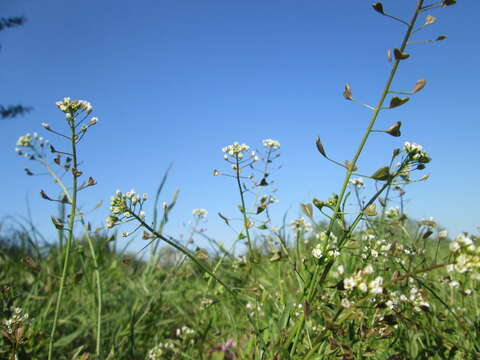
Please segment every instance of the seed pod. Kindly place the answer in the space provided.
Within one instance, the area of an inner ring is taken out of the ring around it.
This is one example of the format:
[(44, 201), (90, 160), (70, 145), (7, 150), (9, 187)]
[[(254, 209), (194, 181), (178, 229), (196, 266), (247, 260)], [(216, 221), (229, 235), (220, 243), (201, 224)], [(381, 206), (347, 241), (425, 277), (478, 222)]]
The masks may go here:
[(377, 170), (371, 177), (372, 178), (379, 181), (385, 181), (389, 179), (390, 175), (388, 165)]
[(348, 83), (345, 85), (345, 89), (343, 93), (344, 98), (348, 100), (353, 100), (353, 98), (351, 88), (349, 84)]
[(427, 82), (426, 81), (424, 78), (419, 78), (421, 79), (418, 79), (414, 88), (412, 91), (414, 94), (422, 90), (425, 86)]
[(327, 158), (327, 156), (326, 154), (323, 146), (319, 136), (317, 136), (316, 141), (316, 145), (319, 152), (326, 158)]
[(409, 99), (408, 97), (402, 98), (400, 98), (396, 96), (391, 99), (390, 106), (388, 107), (393, 108), (398, 107), (404, 104), (409, 101)]
[(404, 60), (410, 57), (410, 55), (406, 53), (401, 52), (399, 49), (395, 48), (394, 51), (394, 55), (396, 60)]
[(377, 12), (383, 15), (384, 15), (383, 4), (380, 2), (376, 2), (372, 4), (373, 9)]
[(398, 137), (401, 136), (401, 130), (400, 132), (401, 122), (399, 121), (393, 125), (387, 130), (386, 129), (386, 133), (394, 137)]

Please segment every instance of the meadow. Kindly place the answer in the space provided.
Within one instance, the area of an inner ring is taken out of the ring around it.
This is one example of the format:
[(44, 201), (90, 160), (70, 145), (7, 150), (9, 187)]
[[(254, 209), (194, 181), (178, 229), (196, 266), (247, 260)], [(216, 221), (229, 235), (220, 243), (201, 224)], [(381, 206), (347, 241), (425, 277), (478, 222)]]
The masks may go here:
[[(56, 103), (64, 127), (42, 123), (42, 133), (65, 140), (69, 147), (59, 146), (34, 131), (18, 138), (16, 152), (27, 163), (26, 176), (33, 176), (39, 171), (47, 172), (58, 186), (60, 195), (38, 191), (43, 199), (52, 203), (51, 223), (58, 235), (55, 242), (45, 240), (33, 226), (16, 221), (4, 221), (0, 230), (1, 299), (0, 332), (0, 359), (39, 359), (149, 359), (476, 359), (480, 358), (480, 313), (479, 302), (480, 252), (479, 237), (471, 233), (450, 234), (432, 218), (410, 219), (404, 200), (405, 189), (413, 182), (429, 182), (425, 172), (432, 158), (421, 145), (407, 141), (382, 156), (385, 165), (371, 174), (362, 173), (356, 166), (371, 136), (402, 137), (401, 121), (379, 131), (377, 120), (383, 113), (408, 104), (428, 83), (424, 78), (414, 80), (409, 90), (393, 88), (404, 60), (414, 61), (415, 34), (435, 22), (434, 11), (447, 11), (456, 1), (444, 0), (430, 3), (418, 0), (410, 19), (404, 20), (389, 13), (380, 2), (373, 3), (371, 10), (404, 26), (406, 31), (397, 48), (388, 49), (384, 60), (391, 70), (376, 104), (370, 105), (359, 100), (348, 83), (343, 92), (344, 99), (371, 111), (352, 158), (344, 162), (333, 159), (319, 136), (311, 142), (319, 158), (345, 170), (345, 177), (331, 197), (298, 204), (303, 215), (293, 221), (275, 223), (269, 211), (277, 202), (273, 184), (282, 142), (266, 137), (260, 145), (236, 142), (221, 149), (213, 176), (229, 182), (238, 196), (237, 217), (208, 213), (204, 208), (193, 209), (187, 237), (178, 240), (165, 231), (178, 197), (173, 193), (169, 202), (160, 202), (168, 171), (154, 194), (111, 189), (110, 214), (101, 228), (95, 228), (79, 205), (82, 193), (97, 184), (95, 176), (83, 173), (82, 140), (103, 123), (94, 115), (94, 107), (88, 101), (65, 98)], [(212, 239), (204, 229), (206, 218), (216, 216), (237, 234), (234, 239)], [(118, 245), (120, 237), (145, 242), (141, 254), (130, 253)], [(447, 36), (441, 35), (424, 43), (443, 41)], [(151, 203), (154, 210), (151, 215), (144, 209)]]

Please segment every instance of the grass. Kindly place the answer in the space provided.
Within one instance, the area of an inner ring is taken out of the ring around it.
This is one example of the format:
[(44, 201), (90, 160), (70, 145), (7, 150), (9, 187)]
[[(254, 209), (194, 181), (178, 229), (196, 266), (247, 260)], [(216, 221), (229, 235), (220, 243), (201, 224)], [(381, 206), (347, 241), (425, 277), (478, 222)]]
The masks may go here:
[[(372, 134), (401, 136), (400, 121), (384, 131), (373, 128), (383, 112), (404, 105), (426, 86), (426, 79), (418, 79), (411, 92), (392, 89), (401, 63), (411, 56), (406, 52), (409, 44), (415, 43), (414, 34), (435, 22), (430, 10), (454, 5), (455, 1), (445, 0), (428, 4), (419, 0), (409, 21), (388, 14), (381, 3), (373, 3), (373, 10), (407, 27), (401, 45), (389, 52), (391, 71), (375, 107), (356, 99), (349, 84), (345, 85), (344, 98), (369, 108), (371, 116), (351, 160), (341, 163), (331, 158), (318, 136), (315, 144), (322, 157), (345, 170), (345, 178), (331, 198), (299, 205), (305, 215), (288, 224), (275, 225), (269, 211), (276, 201), (271, 185), (281, 142), (270, 139), (263, 140), (263, 151), (251, 152), (249, 145), (236, 143), (223, 148), (226, 170), (215, 170), (214, 175), (230, 179), (239, 196), (238, 217), (218, 216), (238, 234), (230, 247), (208, 237), (201, 228), (208, 213), (203, 209), (194, 209), (190, 236), (182, 242), (163, 232), (177, 197), (175, 193), (170, 203), (159, 206), (159, 196), (168, 175), (168, 170), (154, 198), (154, 217), (150, 220), (143, 211), (149, 195), (117, 191), (112, 198), (105, 229), (92, 230), (77, 204), (81, 192), (97, 183), (82, 173), (81, 141), (99, 121), (91, 115), (93, 108), (87, 101), (65, 98), (56, 105), (65, 118), (66, 132), (42, 123), (44, 130), (68, 140), (69, 149), (56, 148), (36, 133), (23, 135), (17, 142), (17, 153), (45, 168), (59, 186), (62, 194), (58, 198), (41, 191), (43, 199), (60, 204), (60, 215), (50, 217), (58, 233), (58, 242), (47, 247), (36, 231), (17, 222), (15, 228), (3, 229), (0, 245), (2, 300), (0, 356), (6, 359), (313, 359), (474, 359), (480, 358), (480, 319), (477, 305), (480, 275), (480, 245), (476, 236), (464, 233), (452, 238), (432, 219), (410, 220), (403, 209), (403, 188), (412, 182), (428, 180), (421, 173), (429, 164), (431, 157), (420, 145), (408, 142), (388, 155), (386, 164), (371, 175), (360, 173), (356, 165)], [(117, 249), (117, 233), (108, 233), (116, 226), (131, 230), (120, 234), (124, 237), (142, 236), (151, 251), (147, 261)], [(200, 238), (209, 242), (213, 250), (208, 252), (196, 246)], [(375, 191), (369, 195), (364, 187), (365, 180), (375, 183)], [(244, 244), (247, 250), (241, 255), (235, 249), (238, 244)], [(423, 13), (428, 13), (422, 26), (417, 23)], [(394, 201), (401, 203), (399, 208), (390, 207)], [(35, 175), (34, 171), (26, 169), (27, 175)]]

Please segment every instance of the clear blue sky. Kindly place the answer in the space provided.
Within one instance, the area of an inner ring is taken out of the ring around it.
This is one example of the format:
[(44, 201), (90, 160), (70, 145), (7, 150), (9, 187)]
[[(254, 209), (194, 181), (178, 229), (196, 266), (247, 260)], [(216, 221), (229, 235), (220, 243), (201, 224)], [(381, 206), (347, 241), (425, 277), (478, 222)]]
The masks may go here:
[[(0, 122), (0, 152), (3, 192), (0, 215), (25, 215), (28, 198), (35, 223), (42, 230), (50, 229), (49, 215), (55, 212), (55, 205), (39, 198), (39, 189), (53, 192), (54, 186), (48, 177), (25, 177), (23, 170), (29, 163), (14, 153), (16, 139), (27, 132), (39, 131), (54, 143), (62, 143), (51, 134), (44, 133), (39, 123), (47, 122), (58, 129), (65, 121), (53, 103), (66, 97), (90, 100), (100, 121), (81, 144), (80, 151), (85, 173), (97, 179), (98, 185), (82, 193), (80, 203), (86, 210), (102, 199), (105, 205), (88, 217), (98, 227), (108, 212), (108, 198), (117, 189), (128, 190), (133, 188), (153, 195), (163, 173), (171, 162), (173, 166), (163, 197), (166, 201), (177, 187), (182, 191), (167, 231), (175, 236), (184, 231), (182, 223), (190, 219), (192, 208), (206, 208), (210, 213), (208, 227), (211, 235), (227, 242), (234, 237), (215, 214), (219, 211), (230, 216), (237, 215), (238, 194), (231, 179), (211, 176), (213, 169), (227, 169), (220, 148), (237, 140), (258, 148), (264, 138), (278, 139), (282, 145), (281, 169), (273, 175), (279, 188), (275, 216), (279, 223), (284, 212), (292, 218), (299, 214), (299, 203), (328, 197), (339, 190), (344, 172), (319, 156), (314, 144), (315, 136), (320, 135), (330, 156), (341, 161), (351, 158), (369, 119), (370, 111), (342, 98), (343, 84), (350, 83), (356, 97), (374, 105), (383, 89), (390, 67), (386, 59), (386, 49), (400, 46), (405, 27), (372, 11), (371, 1), (253, 0), (233, 1), (217, 0), (59, 1), (14, 0), (1, 2), (1, 17), (24, 15), (28, 20), (24, 26), (0, 32), (0, 59), (1, 105), (21, 103), (36, 108), (26, 116)], [(392, 149), (410, 140), (422, 144), (434, 159), (426, 171), (432, 175), (429, 182), (407, 186), (407, 213), (417, 218), (432, 216), (454, 233), (464, 230), (474, 232), (480, 223), (478, 148), (480, 114), (478, 86), (480, 82), (479, 1), (465, 0), (452, 7), (431, 12), (438, 21), (418, 34), (416, 39), (430, 39), (442, 34), (448, 35), (447, 41), (409, 47), (410, 58), (402, 63), (393, 88), (409, 91), (420, 76), (428, 79), (427, 87), (403, 107), (382, 113), (376, 128), (387, 128), (398, 120), (403, 121), (402, 138), (394, 138), (375, 133), (359, 163), (361, 172), (369, 173), (386, 164)], [(415, 0), (393, 1), (383, 1), (386, 11), (409, 20)]]

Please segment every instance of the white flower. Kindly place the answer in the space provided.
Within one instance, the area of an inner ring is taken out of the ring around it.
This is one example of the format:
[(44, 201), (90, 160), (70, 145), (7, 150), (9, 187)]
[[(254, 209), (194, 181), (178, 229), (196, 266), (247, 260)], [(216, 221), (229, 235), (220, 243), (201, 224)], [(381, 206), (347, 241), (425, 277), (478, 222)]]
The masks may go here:
[(322, 246), (319, 244), (315, 246), (315, 247), (312, 251), (312, 256), (318, 259), (320, 259), (323, 255), (322, 250)]
[(228, 160), (228, 156), (230, 156), (234, 158), (238, 156), (241, 158), (242, 156), (243, 158), (243, 153), (247, 152), (248, 151), (250, 147), (249, 146), (245, 144), (241, 144), (237, 142), (235, 142), (231, 145), (229, 145), (223, 148), (222, 147), (222, 151), (226, 153), (224, 157)]
[(383, 292), (382, 283), (383, 285), (383, 277), (379, 276), (369, 283), (370, 293), (375, 295), (380, 294)]
[(461, 248), (459, 243), (455, 241), (452, 241), (449, 246), (450, 251), (453, 252), (457, 252)]
[(364, 273), (367, 274), (372, 274), (374, 271), (373, 266), (370, 264), (368, 264), (363, 270)]
[(446, 239), (448, 235), (448, 231), (444, 229), (444, 230), (439, 231), (438, 235), (439, 239)]
[(355, 186), (355, 187), (360, 188), (363, 186), (364, 186), (364, 182), (362, 178), (353, 178), (349, 180), (349, 184), (350, 183)]
[(205, 209), (195, 209), (192, 211), (192, 215), (201, 218), (206, 218), (208, 215), (208, 211)]
[(351, 277), (344, 279), (343, 284), (344, 282), (344, 287), (346, 290), (350, 290), (354, 288), (356, 284), (355, 280)]
[(450, 287), (452, 288), (456, 288), (460, 286), (459, 282), (457, 281), (451, 281), (449, 284)]
[(347, 309), (351, 307), (352, 305), (352, 304), (348, 299), (344, 298), (341, 301), (342, 308), (343, 307)]
[(280, 148), (280, 144), (279, 141), (270, 139), (266, 139), (262, 141), (262, 142), (264, 146), (265, 147), (270, 149), (275, 150)]

